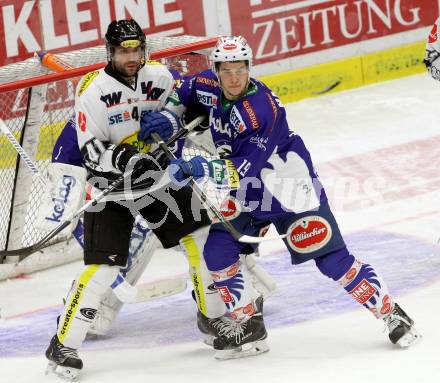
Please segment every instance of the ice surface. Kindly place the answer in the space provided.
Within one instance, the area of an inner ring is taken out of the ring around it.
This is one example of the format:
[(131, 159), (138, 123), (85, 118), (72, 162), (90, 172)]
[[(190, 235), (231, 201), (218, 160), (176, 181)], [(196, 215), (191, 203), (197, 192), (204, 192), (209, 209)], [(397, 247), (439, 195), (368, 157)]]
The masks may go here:
[[(265, 314), (271, 351), (267, 354), (245, 359), (221, 362), (214, 360), (212, 350), (200, 342), (195, 323), (195, 309), (189, 291), (169, 297), (124, 307), (109, 335), (99, 339), (88, 339), (80, 353), (85, 366), (78, 381), (98, 383), (127, 382), (204, 382), (221, 380), (263, 382), (336, 382), (340, 383), (403, 382), (440, 382), (439, 357), (440, 334), (438, 328), (440, 313), (440, 247), (437, 241), (440, 236), (440, 132), (438, 118), (440, 84), (423, 74), (346, 92), (333, 94), (288, 105), (288, 118), (293, 127), (304, 139), (310, 150), (350, 250), (359, 258), (373, 264), (383, 275), (399, 303), (414, 319), (423, 339), (411, 349), (402, 350), (392, 346), (383, 332), (383, 323), (352, 301), (338, 285), (320, 275), (312, 262), (292, 267), (281, 242), (266, 243), (261, 246), (261, 263), (278, 281), (278, 290), (265, 304)], [(21, 278), (0, 283), (0, 306), (3, 318), (0, 323), (0, 382), (57, 382), (57, 377), (46, 377), (44, 351), (55, 330), (55, 319), (61, 307), (60, 302), (81, 263), (74, 263)], [(180, 253), (162, 250), (156, 254), (141, 283), (185, 272), (187, 262)]]

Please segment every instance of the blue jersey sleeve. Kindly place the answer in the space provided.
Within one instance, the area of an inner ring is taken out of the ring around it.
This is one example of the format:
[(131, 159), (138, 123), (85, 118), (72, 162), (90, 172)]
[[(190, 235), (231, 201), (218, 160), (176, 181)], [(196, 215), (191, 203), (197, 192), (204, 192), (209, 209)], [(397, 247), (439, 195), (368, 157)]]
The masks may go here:
[(63, 129), (54, 146), (52, 157), (52, 162), (56, 162), (68, 164), (78, 166), (83, 166), (82, 156), (79, 148), (74, 118), (71, 118), (66, 124)]

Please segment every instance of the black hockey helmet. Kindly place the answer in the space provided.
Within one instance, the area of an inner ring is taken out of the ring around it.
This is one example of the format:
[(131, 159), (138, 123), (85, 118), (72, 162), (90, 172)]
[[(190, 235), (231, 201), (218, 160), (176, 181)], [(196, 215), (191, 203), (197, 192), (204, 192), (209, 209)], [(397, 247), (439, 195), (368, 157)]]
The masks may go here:
[(109, 55), (108, 59), (111, 60), (111, 53), (113, 53), (111, 48), (113, 48), (117, 46), (121, 46), (125, 48), (135, 48), (139, 46), (145, 51), (145, 35), (138, 23), (134, 19), (127, 20), (113, 20), (109, 25), (106, 32), (105, 37), (107, 49)]

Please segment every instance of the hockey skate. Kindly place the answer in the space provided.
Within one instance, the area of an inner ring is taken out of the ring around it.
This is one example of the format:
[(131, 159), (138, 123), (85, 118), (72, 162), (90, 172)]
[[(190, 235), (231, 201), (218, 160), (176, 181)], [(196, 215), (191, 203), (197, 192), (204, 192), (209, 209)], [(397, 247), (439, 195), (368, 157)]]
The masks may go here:
[(231, 325), (234, 321), (230, 317), (224, 316), (216, 318), (209, 318), (199, 311), (197, 311), (197, 324), (200, 331), (203, 335), (203, 342), (209, 346), (213, 346), (214, 339), (218, 337), (226, 334), (229, 330)]
[(258, 312), (244, 322), (239, 322), (231, 321), (229, 324), (227, 329), (223, 327), (223, 334), (214, 339), (213, 345), (215, 350), (217, 350), (214, 357), (221, 360), (241, 358), (249, 356), (252, 356), (269, 351), (269, 348), (265, 340), (267, 337), (267, 333), (264, 325), (262, 308), (263, 300), (260, 296), (255, 303)]
[(46, 375), (53, 373), (66, 380), (73, 380), (76, 378), (83, 366), (83, 363), (75, 349), (63, 346), (59, 341), (57, 335), (54, 335), (46, 352), (46, 357), (49, 361), (46, 371)]
[(418, 341), (422, 337), (414, 327), (414, 322), (400, 307), (396, 302), (392, 311), (388, 316), (384, 318), (385, 323), (388, 328), (390, 341), (394, 344), (398, 344), (401, 348), (406, 348), (412, 345)]

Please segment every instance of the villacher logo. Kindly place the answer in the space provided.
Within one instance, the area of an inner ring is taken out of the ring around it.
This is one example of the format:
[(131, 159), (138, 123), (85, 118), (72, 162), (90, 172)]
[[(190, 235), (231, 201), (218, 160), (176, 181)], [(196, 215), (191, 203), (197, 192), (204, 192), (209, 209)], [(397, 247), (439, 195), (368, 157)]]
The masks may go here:
[(304, 254), (313, 252), (322, 248), (328, 243), (332, 236), (332, 230), (330, 224), (323, 217), (317, 216), (307, 216), (309, 217), (304, 217), (296, 221), (289, 227), (288, 232), (289, 234), (287, 238), (290, 247), (296, 252)]

